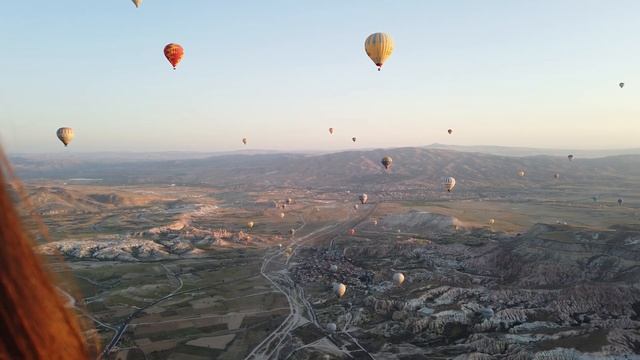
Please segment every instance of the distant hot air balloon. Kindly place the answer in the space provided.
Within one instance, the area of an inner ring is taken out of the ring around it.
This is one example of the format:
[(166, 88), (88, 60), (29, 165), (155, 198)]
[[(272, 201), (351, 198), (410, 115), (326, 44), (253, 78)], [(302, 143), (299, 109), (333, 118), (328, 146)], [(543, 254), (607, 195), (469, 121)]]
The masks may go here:
[(452, 134), (453, 130), (451, 129), (449, 129), (447, 130), (448, 134)]
[(73, 139), (75, 135), (73, 129), (68, 127), (62, 127), (57, 130), (56, 134), (58, 138), (65, 146), (66, 147)]
[(184, 55), (184, 50), (181, 45), (173, 43), (169, 43), (171, 44), (166, 45), (164, 49), (164, 54), (167, 59), (173, 67), (174, 71), (179, 63), (182, 59)]
[(592, 199), (593, 202), (597, 202), (598, 201), (598, 197), (597, 196), (593, 196)]
[(378, 220), (374, 218), (373, 220), (372, 218), (372, 222), (374, 226), (377, 226), (378, 222)]
[(381, 160), (381, 163), (387, 170), (391, 167), (392, 163), (392, 158), (388, 156), (386, 156)]
[(621, 198), (620, 197), (617, 201), (619, 206), (622, 206), (623, 202), (623, 199)]
[(247, 227), (250, 229), (252, 229), (254, 226), (254, 222), (252, 221), (250, 221), (247, 223)]
[(402, 284), (404, 282), (405, 278), (404, 274), (403, 274), (399, 272), (393, 275), (393, 280), (394, 284), (398, 286)]
[(353, 228), (349, 230), (348, 233), (350, 236), (356, 235), (355, 234), (356, 232), (357, 231)]
[(333, 272), (337, 272), (338, 270), (338, 269), (337, 265), (333, 264), (330, 267), (330, 271)]
[(368, 195), (365, 193), (364, 193), (359, 196), (359, 199), (362, 204), (366, 204), (368, 200)]
[(247, 138), (243, 138), (242, 140), (243, 144), (245, 144), (246, 146), (247, 142)]
[(334, 132), (334, 128), (330, 127), (332, 128), (329, 128), (330, 135), (331, 134), (335, 133)]
[(561, 174), (555, 173), (554, 176), (555, 179), (559, 179), (560, 175)]
[(286, 202), (287, 205), (291, 205), (293, 203), (293, 199), (292, 198), (288, 198), (286, 201)]
[(445, 177), (443, 183), (445, 189), (449, 192), (451, 192), (455, 186), (456, 185), (456, 181), (455, 178), (451, 177)]
[(622, 88), (623, 88), (625, 84), (623, 83), (625, 82), (621, 82), (620, 84), (619, 82), (619, 87)]
[(333, 288), (334, 293), (340, 298), (343, 297), (346, 292), (346, 285), (345, 285), (341, 283), (334, 283)]
[(358, 210), (359, 209), (359, 205), (358, 204), (354, 204), (354, 210)]
[(140, 8), (139, 7), (142, 3), (143, 0), (132, 0), (132, 1), (136, 7), (136, 8)]
[(383, 33), (375, 33), (366, 38), (365, 45), (365, 52), (371, 59), (378, 68), (378, 72), (385, 62), (391, 55), (394, 49), (394, 42), (390, 35)]
[(284, 218), (285, 217), (285, 213), (283, 212), (281, 212), (280, 215), (281, 218)]
[(495, 223), (495, 219), (491, 218), (492, 219), (489, 219), (488, 223), (490, 224), (488, 225), (493, 225)]
[(524, 177), (525, 175), (525, 170), (519, 170), (517, 174), (519, 177)]
[(352, 137), (352, 141), (355, 142), (356, 142), (357, 138), (356, 140), (356, 137)]
[(289, 233), (292, 237), (295, 233), (295, 229), (290, 229), (289, 232)]
[(337, 328), (336, 324), (334, 323), (328, 323), (326, 326), (326, 327), (328, 331), (334, 333), (332, 332), (336, 332)]
[(570, 153), (567, 157), (569, 161), (572, 161), (574, 157), (575, 156), (571, 154)]

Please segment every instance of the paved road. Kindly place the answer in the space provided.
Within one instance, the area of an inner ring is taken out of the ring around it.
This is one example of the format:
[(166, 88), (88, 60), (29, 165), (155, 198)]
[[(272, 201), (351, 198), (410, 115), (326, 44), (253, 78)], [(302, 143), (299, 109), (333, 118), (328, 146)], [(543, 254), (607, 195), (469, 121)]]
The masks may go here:
[[(289, 344), (291, 337), (291, 332), (303, 325), (312, 324), (326, 333), (329, 341), (335, 345), (334, 350), (340, 351), (349, 358), (353, 357), (374, 359), (373, 355), (361, 346), (358, 342), (348, 331), (348, 326), (336, 334), (327, 333), (323, 325), (319, 324), (313, 308), (306, 298), (303, 288), (299, 286), (290, 278), (286, 265), (296, 254), (296, 249), (305, 243), (322, 241), (331, 244), (336, 236), (342, 235), (362, 221), (367, 221), (376, 208), (374, 205), (371, 209), (357, 213), (355, 217), (342, 222), (323, 227), (301, 237), (293, 239), (289, 248), (293, 249), (292, 255), (287, 257), (286, 249), (280, 249), (266, 253), (260, 272), (273, 286), (285, 296), (289, 304), (290, 312), (283, 322), (246, 356), (244, 360), (264, 360), (288, 358), (298, 350), (307, 347), (314, 347), (314, 344), (307, 344), (292, 351), (284, 357), (283, 351)], [(276, 259), (286, 258), (282, 264), (286, 266), (277, 266)], [(303, 224), (298, 230), (302, 229), (306, 224), (302, 218)], [(347, 350), (348, 346), (354, 350)]]

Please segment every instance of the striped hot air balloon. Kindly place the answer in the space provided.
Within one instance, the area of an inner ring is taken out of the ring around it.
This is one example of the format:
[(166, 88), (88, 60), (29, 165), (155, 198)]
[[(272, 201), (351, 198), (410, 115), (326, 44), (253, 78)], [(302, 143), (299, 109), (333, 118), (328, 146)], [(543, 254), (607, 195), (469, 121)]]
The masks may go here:
[(73, 129), (68, 127), (62, 127), (57, 130), (56, 134), (58, 138), (65, 146), (66, 147), (73, 139), (75, 135)]
[(394, 49), (394, 42), (390, 35), (385, 33), (375, 33), (366, 38), (365, 45), (365, 52), (371, 59), (378, 68), (378, 72), (389, 57), (390, 57)]

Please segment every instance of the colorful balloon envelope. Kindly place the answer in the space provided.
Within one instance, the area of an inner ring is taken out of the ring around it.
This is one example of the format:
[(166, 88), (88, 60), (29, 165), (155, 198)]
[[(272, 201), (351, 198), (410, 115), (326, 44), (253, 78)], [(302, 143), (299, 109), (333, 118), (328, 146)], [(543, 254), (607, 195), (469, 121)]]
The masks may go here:
[(173, 67), (174, 71), (177, 66), (181, 61), (184, 55), (184, 50), (180, 44), (170, 43), (165, 46), (164, 50), (164, 54), (167, 59)]

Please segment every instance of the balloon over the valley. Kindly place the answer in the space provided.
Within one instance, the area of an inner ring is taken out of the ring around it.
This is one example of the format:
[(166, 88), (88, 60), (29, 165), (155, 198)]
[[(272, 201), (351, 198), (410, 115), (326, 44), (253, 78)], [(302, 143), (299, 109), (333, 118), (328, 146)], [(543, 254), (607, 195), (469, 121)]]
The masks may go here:
[(443, 181), (444, 188), (448, 191), (446, 192), (451, 192), (455, 186), (456, 185), (456, 181), (455, 178), (451, 177), (445, 177)]
[(343, 297), (346, 292), (346, 285), (345, 285), (341, 283), (335, 283), (333, 286), (333, 291), (339, 298)]
[(365, 193), (364, 193), (359, 196), (359, 199), (362, 204), (366, 204), (368, 200), (368, 195)]
[(391, 157), (390, 156), (386, 156), (381, 160), (381, 164), (385, 167), (384, 168), (388, 170), (391, 166), (393, 161)]
[(402, 284), (405, 280), (405, 277), (403, 273), (398, 272), (393, 275), (393, 280), (394, 284), (398, 286)]
[(61, 127), (63, 128), (59, 128), (56, 132), (56, 134), (58, 138), (65, 146), (66, 147), (73, 139), (75, 135), (73, 129), (68, 127)]

